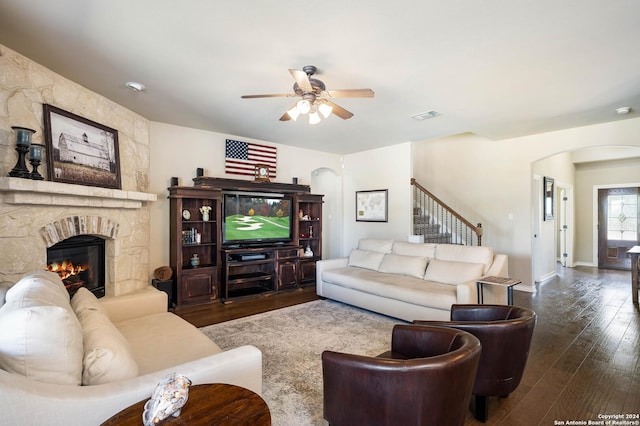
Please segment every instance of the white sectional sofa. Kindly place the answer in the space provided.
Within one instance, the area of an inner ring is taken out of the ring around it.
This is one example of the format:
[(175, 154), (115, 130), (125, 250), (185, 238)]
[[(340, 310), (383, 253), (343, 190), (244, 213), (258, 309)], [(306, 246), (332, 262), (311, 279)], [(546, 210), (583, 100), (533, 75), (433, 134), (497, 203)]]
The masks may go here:
[[(404, 320), (449, 320), (451, 304), (477, 303), (477, 279), (486, 276), (508, 277), (508, 257), (503, 254), (494, 254), (492, 248), (446, 244), (425, 244), (379, 239), (360, 239), (357, 249), (352, 250), (348, 257), (317, 261), (317, 295)], [(485, 286), (483, 294), (485, 303), (506, 303), (506, 291)]]
[(262, 352), (253, 346), (244, 346), (224, 351), (192, 325), (167, 310), (167, 295), (151, 287), (122, 296), (97, 299), (86, 289), (79, 290), (71, 299), (56, 273), (39, 271), (27, 275), (10, 288), (0, 290), (0, 423), (10, 425), (99, 425), (113, 415), (132, 404), (150, 397), (159, 381), (174, 372), (189, 377), (194, 384), (209, 383), (227, 383), (249, 388), (260, 395), (262, 391)]

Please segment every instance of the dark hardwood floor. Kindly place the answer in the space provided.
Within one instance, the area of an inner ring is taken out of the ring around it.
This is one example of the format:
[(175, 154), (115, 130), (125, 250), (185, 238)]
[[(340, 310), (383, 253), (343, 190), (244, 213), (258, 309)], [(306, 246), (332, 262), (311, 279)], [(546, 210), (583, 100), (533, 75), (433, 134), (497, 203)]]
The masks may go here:
[[(595, 421), (604, 420), (600, 415), (631, 414), (636, 418), (627, 419), (638, 423), (640, 410), (640, 316), (638, 307), (631, 302), (631, 272), (588, 268), (559, 268), (557, 277), (540, 285), (536, 294), (515, 291), (514, 304), (531, 308), (539, 315), (528, 362), (521, 385), (507, 398), (490, 398), (488, 425), (547, 425), (572, 424), (568, 421)], [(469, 414), (466, 425), (482, 425)]]
[[(490, 398), (488, 425), (543, 425), (580, 424), (602, 420), (601, 415), (632, 415), (618, 420), (637, 422), (640, 411), (640, 311), (631, 301), (630, 271), (600, 270), (593, 268), (559, 268), (557, 276), (539, 286), (536, 294), (514, 291), (514, 304), (531, 308), (539, 315), (527, 366), (521, 385), (507, 398)], [(175, 312), (198, 327), (317, 299), (314, 287), (299, 290), (249, 301), (245, 300), (224, 305), (218, 304), (182, 309)], [(483, 424), (474, 419), (470, 410), (464, 426)]]

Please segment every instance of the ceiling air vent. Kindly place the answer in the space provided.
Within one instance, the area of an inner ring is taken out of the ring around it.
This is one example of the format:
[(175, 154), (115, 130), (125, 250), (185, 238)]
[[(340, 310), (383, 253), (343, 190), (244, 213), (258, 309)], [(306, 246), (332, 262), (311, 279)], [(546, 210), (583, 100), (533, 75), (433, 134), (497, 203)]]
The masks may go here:
[(442, 115), (442, 114), (436, 111), (432, 110), (432, 111), (423, 112), (415, 115), (410, 116), (417, 120), (424, 120), (433, 118)]

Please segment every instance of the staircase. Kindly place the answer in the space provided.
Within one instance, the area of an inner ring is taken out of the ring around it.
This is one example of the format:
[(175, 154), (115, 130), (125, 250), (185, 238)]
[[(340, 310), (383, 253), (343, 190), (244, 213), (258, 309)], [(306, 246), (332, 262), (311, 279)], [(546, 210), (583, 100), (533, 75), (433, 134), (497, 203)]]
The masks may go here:
[(483, 229), (481, 224), (474, 225), (452, 209), (418, 183), (412, 177), (411, 182), (413, 189), (413, 235), (424, 235), (424, 243), (443, 243), (481, 246)]

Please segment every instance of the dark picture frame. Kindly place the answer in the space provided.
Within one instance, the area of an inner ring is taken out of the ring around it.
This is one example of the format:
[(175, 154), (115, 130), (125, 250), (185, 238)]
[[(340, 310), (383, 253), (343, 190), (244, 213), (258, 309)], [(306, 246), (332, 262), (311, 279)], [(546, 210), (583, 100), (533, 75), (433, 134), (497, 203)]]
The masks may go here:
[(114, 129), (48, 104), (43, 104), (44, 132), (48, 170), (48, 177), (50, 181), (109, 188), (121, 189), (118, 131)]
[(380, 190), (356, 191), (356, 222), (388, 222), (388, 189)]
[(554, 199), (555, 187), (554, 189), (555, 182), (553, 178), (548, 177), (544, 177), (543, 182), (543, 218), (545, 221), (554, 220)]

